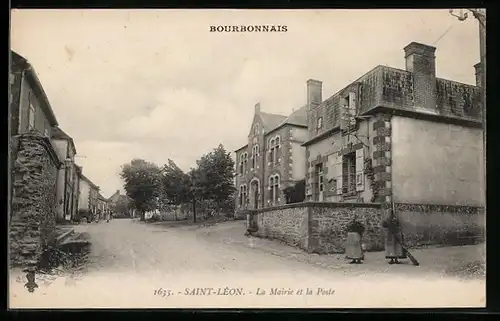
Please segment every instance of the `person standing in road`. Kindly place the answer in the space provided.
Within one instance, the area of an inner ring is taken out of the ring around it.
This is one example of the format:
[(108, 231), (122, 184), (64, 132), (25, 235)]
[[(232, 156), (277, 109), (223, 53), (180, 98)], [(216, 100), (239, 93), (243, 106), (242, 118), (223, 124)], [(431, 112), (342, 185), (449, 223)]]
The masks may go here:
[(355, 218), (348, 224), (347, 229), (346, 252), (346, 258), (351, 260), (350, 264), (361, 264), (364, 259), (364, 254), (361, 242), (362, 238), (365, 228), (361, 222), (360, 222)]
[(386, 229), (385, 242), (385, 257), (389, 260), (388, 264), (398, 264), (400, 263), (398, 259), (406, 259), (407, 257), (405, 252), (401, 244), (403, 243), (403, 235), (401, 231), (399, 221), (395, 215), (391, 211), (391, 215), (383, 221), (382, 226)]

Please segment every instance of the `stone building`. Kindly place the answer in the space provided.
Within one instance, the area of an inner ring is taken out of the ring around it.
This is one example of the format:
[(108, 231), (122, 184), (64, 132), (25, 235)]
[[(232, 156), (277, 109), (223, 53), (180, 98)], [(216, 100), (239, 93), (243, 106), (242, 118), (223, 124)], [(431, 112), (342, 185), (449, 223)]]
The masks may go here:
[(420, 204), (458, 205), (485, 206), (485, 189), (482, 135), (481, 100), (479, 87), (436, 77), (435, 47), (413, 42), (404, 48), (407, 70), (378, 66), (324, 101), (320, 98), (322, 94), (321, 81), (311, 81), (307, 82), (307, 108), (309, 135), (305, 143), (307, 162), (307, 199), (317, 201), (346, 202), (388, 202)]
[(235, 181), (237, 190), (236, 207), (237, 211), (248, 208), (254, 209), (285, 204), (284, 189), (305, 178), (305, 148), (301, 146), (306, 140), (308, 136), (306, 106), (294, 111), (291, 115), (287, 116), (262, 112), (259, 103), (255, 105), (255, 111), (248, 138), (248, 143), (235, 151), (236, 157), (237, 175)]
[(10, 90), (9, 123), (9, 135), (10, 139), (9, 152), (10, 183), (9, 187), (10, 197), (9, 234), (10, 256), (11, 264), (20, 265), (31, 265), (36, 264), (43, 250), (54, 242), (56, 220), (55, 216), (56, 194), (56, 184), (58, 172), (61, 166), (60, 160), (51, 142), (52, 127), (58, 125), (57, 121), (47, 96), (34, 69), (26, 59), (11, 50)]
[(369, 251), (383, 250), (384, 236), (381, 222), (390, 212), (389, 207), (393, 207), (395, 215), (399, 218), (406, 245), (410, 247), (435, 244), (460, 245), (482, 242), (485, 234), (485, 161), (483, 155), (483, 123), (481, 91), (483, 67), (476, 65), (476, 86), (436, 77), (435, 47), (413, 42), (405, 47), (406, 71), (385, 66), (377, 66), (327, 99), (322, 100), (322, 81), (307, 80), (307, 137), (305, 142), (306, 202), (246, 211), (249, 232), (256, 236), (274, 238), (313, 253), (343, 253), (347, 226), (354, 217), (367, 227), (362, 239)]
[[(120, 194), (120, 193), (119, 189), (108, 199), (109, 203), (109, 206), (112, 213), (116, 216), (123, 217), (123, 216), (128, 217), (134, 217), (135, 215), (135, 209), (133, 209), (130, 205), (132, 202), (131, 198), (125, 195)], [(120, 207), (116, 205), (120, 203), (127, 206)], [(128, 212), (119, 212), (117, 211), (122, 211), (125, 210)]]
[(98, 205), (98, 197), (100, 188), (84, 175), (82, 173), (79, 178), (79, 188), (80, 192), (79, 196), (78, 207), (79, 216), (86, 215), (90, 214), (92, 216), (97, 213)]
[(56, 213), (58, 221), (71, 220), (77, 214), (78, 204), (79, 185), (77, 171), (77, 166), (75, 163), (76, 148), (73, 139), (60, 128), (55, 126), (52, 131), (52, 142), (62, 162), (62, 165), (59, 171), (57, 187), (57, 213)]

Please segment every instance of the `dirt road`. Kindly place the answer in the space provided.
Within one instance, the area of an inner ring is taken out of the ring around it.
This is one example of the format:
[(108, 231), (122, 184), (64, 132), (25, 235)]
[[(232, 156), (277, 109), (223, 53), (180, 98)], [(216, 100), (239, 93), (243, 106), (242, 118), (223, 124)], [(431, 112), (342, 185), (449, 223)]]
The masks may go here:
[[(53, 277), (38, 276), (39, 288), (32, 294), (25, 289), (23, 276), (17, 271), (11, 272), (10, 307), (105, 308), (113, 307), (130, 308), (161, 308), (232, 307), (236, 308), (281, 307), (339, 308), (370, 307), (444, 307), (484, 306), (485, 280), (464, 281), (443, 276), (423, 269), (418, 273), (412, 265), (389, 266), (379, 259), (378, 263), (351, 266), (339, 259), (337, 264), (316, 264), (300, 258), (309, 256), (295, 250), (295, 256), (281, 253), (270, 246), (262, 246), (261, 241), (229, 234), (219, 227), (197, 229), (191, 228), (171, 228), (143, 223), (133, 220), (114, 220), (109, 223), (85, 224), (77, 227), (77, 232), (90, 233), (92, 248), (85, 271), (71, 276)], [(226, 226), (237, 229), (241, 222), (233, 222)], [(245, 232), (241, 224), (241, 235)]]

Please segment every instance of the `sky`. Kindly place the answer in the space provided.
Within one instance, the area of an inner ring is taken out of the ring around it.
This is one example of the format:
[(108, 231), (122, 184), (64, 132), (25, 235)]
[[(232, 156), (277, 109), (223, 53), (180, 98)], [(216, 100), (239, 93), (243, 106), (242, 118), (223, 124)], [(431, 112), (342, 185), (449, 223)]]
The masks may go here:
[[(447, 10), (137, 10), (12, 10), (11, 15), (11, 48), (29, 61), (38, 74), (61, 128), (74, 139), (77, 151), (77, 163), (82, 166), (84, 174), (100, 187), (103, 195), (107, 198), (117, 190), (125, 191), (120, 176), (121, 166), (137, 157), (163, 165), (170, 157), (185, 171), (194, 166), (197, 159), (222, 143), (231, 152), (246, 144), (256, 103), (260, 102), (262, 111), (287, 115), (306, 103), (306, 81), (311, 78), (323, 81), (323, 100), (329, 97), (377, 65), (405, 68), (404, 47), (413, 41), (436, 47), (436, 72), (438, 77), (475, 85), (474, 64), (479, 63), (479, 39), (478, 22), (472, 17), (462, 22), (449, 14)], [(287, 25), (287, 33), (209, 33), (210, 25), (263, 25)]]

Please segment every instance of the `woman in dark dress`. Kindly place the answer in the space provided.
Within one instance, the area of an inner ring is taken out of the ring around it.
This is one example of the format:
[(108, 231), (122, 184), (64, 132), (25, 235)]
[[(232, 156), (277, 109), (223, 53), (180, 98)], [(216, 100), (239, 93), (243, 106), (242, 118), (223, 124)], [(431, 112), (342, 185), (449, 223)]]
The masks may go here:
[(390, 217), (382, 222), (382, 226), (386, 229), (385, 242), (385, 253), (386, 259), (391, 260), (387, 263), (392, 264), (399, 264), (398, 259), (406, 259), (407, 257), (405, 252), (403, 248), (399, 242), (403, 243), (403, 235), (400, 229), (399, 221), (396, 216), (392, 215)]

